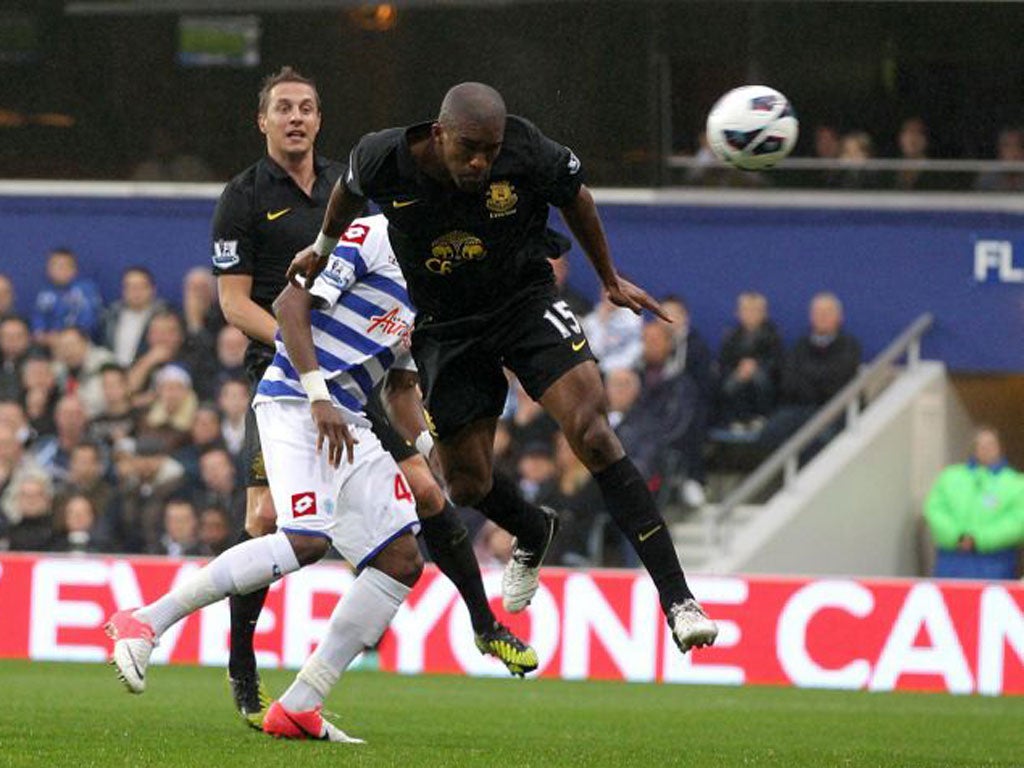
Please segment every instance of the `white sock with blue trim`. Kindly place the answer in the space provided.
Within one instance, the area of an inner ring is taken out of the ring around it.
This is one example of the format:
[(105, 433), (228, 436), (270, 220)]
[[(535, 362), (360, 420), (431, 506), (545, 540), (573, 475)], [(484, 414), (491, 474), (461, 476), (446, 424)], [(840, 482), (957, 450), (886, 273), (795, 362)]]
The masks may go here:
[(231, 594), (246, 594), (269, 584), (300, 567), (289, 541), (283, 532), (273, 534), (243, 542), (228, 549), (203, 568), (187, 577), (164, 596), (136, 611), (134, 615), (150, 624), (158, 636), (175, 623), (190, 614)]
[(293, 683), (279, 700), (286, 710), (294, 712), (308, 711), (322, 704), (342, 673), (365, 648), (373, 647), (377, 643), (411, 589), (377, 569), (368, 566), (355, 580), (336, 606), (331, 616), (326, 637), (306, 661)]

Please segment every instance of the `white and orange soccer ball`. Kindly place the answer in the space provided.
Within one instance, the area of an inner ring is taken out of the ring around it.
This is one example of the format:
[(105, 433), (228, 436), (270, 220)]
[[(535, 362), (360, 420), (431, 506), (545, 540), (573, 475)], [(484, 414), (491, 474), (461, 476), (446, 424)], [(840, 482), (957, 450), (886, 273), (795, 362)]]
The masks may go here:
[(709, 146), (718, 158), (735, 167), (745, 170), (760, 170), (772, 167), (791, 152), (798, 138), (799, 124), (791, 105), (786, 97), (768, 86), (750, 85), (731, 90), (718, 100), (709, 113), (706, 127)]

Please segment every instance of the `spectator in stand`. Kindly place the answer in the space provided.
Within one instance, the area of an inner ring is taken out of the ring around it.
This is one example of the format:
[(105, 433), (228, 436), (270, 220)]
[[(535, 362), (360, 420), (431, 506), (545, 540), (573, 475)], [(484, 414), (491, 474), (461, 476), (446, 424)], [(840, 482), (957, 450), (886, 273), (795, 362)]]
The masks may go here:
[(509, 425), (506, 420), (500, 419), (496, 425), (494, 448), (494, 462), (495, 472), (511, 479), (516, 479), (516, 459), (517, 447), (514, 443)]
[(115, 455), (118, 479), (119, 504), (109, 526), (111, 538), (117, 551), (132, 553), (157, 552), (162, 531), (163, 510), (167, 500), (181, 491), (184, 484), (184, 471), (180, 464), (169, 456), (162, 440), (151, 436), (141, 436), (132, 447), (129, 441), (122, 441)]
[(515, 411), (508, 423), (512, 440), (515, 446), (519, 448), (532, 443), (546, 442), (550, 443), (558, 427), (557, 423), (548, 415), (541, 405), (532, 399), (518, 381), (513, 381), (510, 386), (510, 390), (514, 393), (515, 403)]
[(213, 403), (201, 403), (197, 408), (190, 435), (191, 439), (174, 454), (174, 458), (182, 465), (185, 471), (189, 487), (196, 487), (201, 483), (199, 463), (200, 456), (209, 449), (215, 447), (225, 448), (221, 430), (221, 419), (219, 411)]
[(605, 377), (605, 387), (608, 404), (609, 420), (613, 429), (617, 429), (640, 397), (641, 389), (641, 378), (635, 369), (616, 369), (609, 372)]
[(15, 425), (6, 420), (0, 423), (0, 506), (5, 506), (9, 503), (13, 503), (11, 493), (12, 488), (22, 476), (44, 472), (36, 463), (34, 457), (26, 450), (22, 439)]
[(22, 402), (32, 430), (38, 435), (53, 435), (56, 431), (54, 412), (59, 396), (56, 377), (49, 356), (44, 349), (29, 353), (22, 365)]
[(160, 549), (158, 553), (174, 557), (197, 556), (203, 553), (198, 534), (199, 523), (193, 504), (187, 498), (175, 497), (167, 502), (164, 512), (164, 532), (160, 540)]
[(217, 177), (202, 157), (188, 150), (186, 144), (193, 136), (188, 132), (185, 137), (173, 133), (165, 124), (158, 124), (151, 135), (149, 155), (135, 166), (130, 175), (131, 181), (202, 182), (214, 181)]
[(230, 514), (224, 509), (217, 506), (208, 506), (201, 509), (199, 521), (200, 554), (204, 556), (217, 556), (229, 548), (237, 537), (237, 529), (232, 524)]
[(103, 343), (110, 350), (119, 364), (126, 367), (132, 365), (144, 350), (144, 342), (148, 325), (153, 316), (168, 309), (166, 302), (157, 297), (156, 289), (152, 274), (143, 266), (131, 266), (122, 273), (122, 286), (121, 299), (112, 303), (105, 313)]
[[(560, 512), (560, 534), (553, 544), (555, 551), (549, 562), (570, 566), (588, 566), (601, 564), (591, 562), (590, 538), (598, 516), (604, 511), (601, 493), (589, 472), (572, 450), (563, 433), (559, 431), (555, 438), (555, 462), (557, 470), (557, 486), (549, 504)], [(632, 371), (621, 369), (634, 376)], [(626, 540), (620, 536), (624, 545)]]
[(75, 394), (80, 398), (89, 416), (96, 416), (103, 408), (103, 397), (100, 373), (102, 367), (114, 361), (112, 353), (104, 347), (94, 345), (81, 329), (72, 327), (55, 333), (54, 351), (54, 370), (58, 383), (58, 387), (62, 394)]
[(557, 494), (557, 468), (554, 462), (553, 447), (551, 441), (537, 441), (525, 445), (520, 454), (518, 465), (519, 489), (527, 501), (539, 505), (547, 505)]
[(118, 441), (134, 437), (144, 412), (132, 406), (126, 370), (113, 362), (101, 368), (100, 377), (103, 404), (100, 413), (91, 420), (87, 430), (88, 439), (104, 446), (107, 452), (112, 452)]
[(27, 417), (21, 404), (15, 400), (0, 400), (0, 422), (9, 426), (13, 429), (23, 447), (30, 448), (35, 436), (29, 425)]
[(56, 435), (39, 438), (34, 447), (34, 452), (37, 463), (57, 482), (63, 482), (68, 478), (72, 450), (85, 439), (88, 417), (81, 399), (75, 395), (65, 395), (58, 401), (55, 412)]
[(669, 369), (681, 368), (686, 377), (696, 386), (696, 398), (692, 420), (686, 432), (674, 447), (681, 452), (683, 462), (681, 468), (686, 476), (683, 486), (684, 501), (691, 507), (703, 506), (706, 500), (704, 488), (706, 475), (703, 452), (712, 418), (717, 388), (714, 367), (714, 359), (707, 344), (692, 323), (688, 306), (680, 296), (668, 295), (662, 301), (662, 306), (672, 319), (672, 325), (660, 320), (655, 321), (670, 329), (675, 345)]
[(216, 280), (207, 267), (194, 267), (187, 272), (183, 281), (182, 311), (185, 322), (185, 329), (187, 337), (204, 335), (211, 339), (216, 338), (220, 331), (225, 325), (225, 320), (218, 301)]
[[(822, 124), (814, 127), (814, 155), (816, 159), (834, 161), (840, 157), (840, 134), (834, 125)], [(839, 185), (839, 173), (834, 169), (828, 169), (815, 174), (818, 179), (819, 186), (832, 187)]]
[[(927, 126), (921, 117), (910, 117), (901, 124), (897, 139), (900, 158), (907, 161), (921, 162), (929, 159), (929, 136)], [(942, 180), (938, 174), (914, 168), (897, 171), (893, 179), (894, 188), (901, 191), (924, 190), (941, 188)]]
[(55, 536), (52, 547), (53, 551), (80, 554), (102, 552), (108, 551), (108, 545), (103, 539), (96, 508), (88, 496), (76, 493), (67, 499), (62, 511), (61, 519), (57, 525), (58, 532)]
[(514, 540), (512, 535), (489, 520), (485, 520), (474, 539), (474, 553), (482, 569), (495, 569), (504, 567), (511, 558)]
[[(810, 306), (810, 332), (798, 340), (786, 358), (783, 368), (781, 406), (769, 419), (761, 433), (760, 442), (771, 451), (780, 445), (856, 376), (861, 360), (861, 348), (857, 339), (844, 331), (843, 305), (833, 293), (818, 293), (812, 300)], [(841, 425), (836, 425), (824, 435), (821, 446), (837, 432)]]
[(195, 508), (204, 510), (212, 506), (226, 511), (230, 516), (230, 527), (236, 531), (240, 531), (244, 521), (245, 503), (245, 488), (237, 482), (238, 474), (235, 464), (227, 450), (218, 446), (213, 446), (203, 453), (199, 458), (200, 474), (200, 485), (196, 487), (193, 497)]
[(843, 136), (839, 158), (840, 162), (845, 166), (839, 181), (839, 186), (848, 189), (861, 188), (869, 186), (873, 178), (872, 173), (863, 169), (864, 164), (874, 155), (873, 143), (870, 135), (863, 131), (854, 131)]
[(151, 320), (146, 335), (147, 351), (139, 357), (128, 373), (130, 391), (135, 395), (152, 401), (153, 393), (147, 393), (151, 386), (154, 374), (167, 363), (174, 363), (188, 372), (193, 382), (200, 386), (197, 391), (202, 399), (210, 399), (216, 377), (216, 362), (212, 342), (203, 334), (186, 338), (181, 319), (171, 311), (156, 313)]
[[(581, 318), (591, 312), (593, 304), (587, 297), (572, 287), (568, 280), (570, 269), (570, 261), (568, 251), (571, 247), (571, 241), (565, 238), (563, 255), (556, 259), (548, 259), (553, 271), (559, 299), (565, 301), (569, 308), (577, 318)], [(550, 237), (553, 230), (548, 230)]]
[(245, 381), (245, 368), (244, 361), (249, 339), (235, 326), (225, 325), (218, 334), (216, 347), (217, 353), (218, 375), (217, 382), (220, 386), (224, 381), (235, 379)]
[[(1024, 171), (994, 171), (981, 172), (975, 181), (974, 188), (979, 191), (992, 192), (1019, 192), (1024, 191)], [(997, 142), (997, 159), (1003, 162), (1024, 163), (1024, 129), (1014, 128), (1004, 128), (999, 134)]]
[(69, 248), (60, 247), (51, 251), (47, 259), (46, 273), (49, 286), (41, 290), (36, 297), (31, 321), (32, 331), (36, 341), (49, 347), (53, 341), (53, 333), (68, 327), (79, 327), (91, 338), (96, 334), (102, 310), (102, 299), (96, 286), (91, 280), (79, 276), (77, 258)]
[(693, 378), (686, 374), (683, 359), (677, 355), (677, 346), (672, 327), (664, 323), (647, 323), (643, 329), (644, 348), (639, 377), (641, 384), (640, 395), (628, 410), (631, 388), (624, 375), (614, 372), (607, 377), (613, 382), (608, 403), (613, 412), (622, 414), (615, 429), (625, 448), (652, 489), (658, 488), (665, 472), (679, 473), (690, 479), (689, 454), (685, 443), (693, 432), (694, 420), (701, 408), (707, 408), (707, 403), (701, 403), (700, 390)]
[(58, 527), (62, 524), (64, 517), (63, 512), (72, 496), (85, 496), (90, 502), (97, 522), (101, 527), (107, 524), (105, 520), (107, 511), (117, 502), (114, 487), (104, 478), (105, 470), (102, 451), (98, 444), (86, 441), (72, 448), (67, 476), (59, 488), (55, 497), (54, 504), (57, 514)]
[(710, 349), (699, 332), (692, 324), (688, 306), (680, 296), (669, 295), (661, 300), (663, 308), (672, 320), (671, 324), (656, 320), (671, 330), (674, 346), (671, 368), (681, 367), (693, 380), (710, 403), (715, 390), (713, 359)]
[(10, 279), (7, 275), (0, 273), (0, 319), (2, 319), (16, 314), (16, 304), (14, 287)]
[(250, 405), (248, 385), (243, 378), (226, 380), (221, 386), (217, 402), (222, 416), (221, 423), (221, 434), (224, 443), (234, 460), (240, 460), (244, 441), (246, 417)]
[(936, 481), (925, 504), (925, 514), (937, 551), (934, 575), (941, 578), (1016, 579), (1019, 575), (1020, 548), (1024, 541), (1024, 476), (1010, 467), (1003, 456), (999, 434), (992, 427), (982, 427), (975, 432), (971, 454), (967, 462), (947, 467)]
[(840, 135), (838, 130), (833, 125), (827, 124), (822, 124), (815, 127), (814, 132), (814, 153), (816, 158), (828, 160), (834, 160), (839, 156), (840, 148)]
[(50, 478), (44, 471), (37, 470), (22, 474), (13, 482), (5, 495), (4, 513), (10, 524), (7, 535), (10, 549), (16, 551), (49, 551), (52, 547), (56, 537), (52, 507), (52, 484)]
[(147, 434), (157, 436), (163, 440), (169, 453), (172, 453), (188, 443), (198, 404), (198, 398), (192, 388), (192, 378), (184, 368), (176, 364), (169, 364), (162, 367), (154, 377), (156, 400), (150, 407), (140, 429)]
[(602, 290), (601, 300), (593, 311), (580, 320), (592, 352), (597, 356), (602, 373), (606, 374), (613, 369), (634, 367), (639, 363), (643, 346), (642, 333), (643, 319), (630, 309), (616, 306), (608, 300), (607, 292)]
[(11, 315), (0, 320), (0, 400), (17, 399), (22, 398), (21, 372), (23, 364), (31, 348), (31, 336), (27, 322), (19, 316)]
[(719, 419), (737, 433), (759, 432), (775, 404), (784, 352), (781, 339), (773, 322), (769, 319), (767, 299), (761, 293), (745, 292), (738, 296), (736, 312), (737, 324), (722, 343), (719, 356), (720, 383), (719, 392)]

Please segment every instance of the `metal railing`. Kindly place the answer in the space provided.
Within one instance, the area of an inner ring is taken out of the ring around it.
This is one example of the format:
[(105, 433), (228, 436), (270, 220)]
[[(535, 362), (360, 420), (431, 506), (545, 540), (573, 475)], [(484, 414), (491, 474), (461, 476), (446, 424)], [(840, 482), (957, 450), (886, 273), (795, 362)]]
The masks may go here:
[(750, 174), (736, 170), (705, 155), (695, 156), (672, 154), (664, 157), (663, 185), (680, 184), (710, 187), (855, 189), (870, 190), (894, 190), (905, 193), (912, 190), (933, 191), (958, 191), (987, 194), (1002, 192), (1019, 192), (1024, 186), (1024, 162), (974, 159), (931, 159), (869, 158), (854, 161), (808, 157), (788, 157), (765, 174)]
[(728, 543), (722, 531), (738, 507), (747, 503), (761, 492), (781, 473), (783, 477), (783, 490), (790, 488), (797, 478), (801, 453), (834, 422), (845, 414), (847, 430), (853, 428), (860, 417), (862, 397), (871, 385), (905, 354), (907, 370), (914, 370), (920, 362), (921, 337), (933, 325), (933, 317), (929, 312), (920, 316), (880, 353), (848, 384), (827, 403), (807, 422), (718, 504), (710, 506), (704, 513), (708, 543), (715, 547), (724, 547)]
[[(858, 171), (871, 172), (912, 171), (954, 173), (978, 173), (987, 172), (1010, 173), (1024, 173), (1024, 162), (974, 159), (929, 159), (869, 158), (857, 161), (804, 157), (789, 157), (779, 163), (775, 168), (779, 170), (814, 171)], [(675, 169), (705, 169), (710, 167), (707, 160), (689, 155), (671, 155), (666, 158), (666, 166)]]

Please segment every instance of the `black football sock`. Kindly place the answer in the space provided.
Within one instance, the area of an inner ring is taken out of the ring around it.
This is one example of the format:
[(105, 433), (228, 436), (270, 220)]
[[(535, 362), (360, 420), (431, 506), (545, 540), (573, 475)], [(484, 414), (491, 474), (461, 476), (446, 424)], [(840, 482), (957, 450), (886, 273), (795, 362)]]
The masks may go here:
[[(232, 679), (240, 679), (257, 674), (254, 646), (254, 636), (256, 625), (270, 587), (264, 587), (244, 595), (230, 595), (229, 600), (231, 623), (229, 663), (228, 664), (229, 674)], [(252, 538), (244, 529), (235, 543), (241, 543)]]
[(528, 551), (537, 551), (543, 547), (547, 537), (548, 529), (546, 517), (541, 509), (525, 500), (513, 481), (501, 474), (495, 472), (491, 491), (476, 506), (485, 516), (517, 538), (517, 545)]
[(623, 458), (593, 475), (603, 495), (606, 508), (614, 521), (633, 547), (657, 588), (663, 610), (667, 613), (671, 606), (693, 596), (687, 584), (667, 527), (642, 476), (628, 457)]
[(452, 505), (448, 502), (441, 513), (421, 520), (421, 531), (429, 553), (439, 568), (456, 587), (468, 608), (474, 630), (478, 634), (492, 629), (496, 620), (487, 599), (478, 562), (474, 554), (467, 528), (458, 517)]

